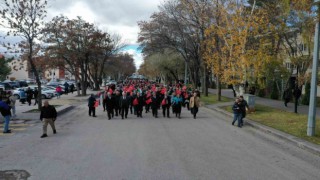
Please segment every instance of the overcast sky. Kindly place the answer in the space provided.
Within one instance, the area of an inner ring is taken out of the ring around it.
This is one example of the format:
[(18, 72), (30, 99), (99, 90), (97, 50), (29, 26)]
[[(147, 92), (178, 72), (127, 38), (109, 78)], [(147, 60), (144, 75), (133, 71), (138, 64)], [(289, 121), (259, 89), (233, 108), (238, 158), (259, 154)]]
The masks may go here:
[(142, 61), (142, 57), (139, 50), (137, 52), (137, 40), (139, 29), (136, 22), (143, 20), (148, 20), (152, 13), (157, 11), (158, 6), (164, 0), (50, 0), (49, 3), (48, 17), (51, 18), (60, 14), (62, 14), (70, 18), (74, 18), (80, 15), (85, 20), (89, 22), (97, 24), (101, 29), (111, 33), (116, 33), (122, 36), (123, 40), (131, 45), (124, 50), (126, 51), (134, 56), (137, 67), (141, 65)]
[(135, 59), (136, 66), (139, 67), (142, 62), (142, 58), (141, 51), (136, 50), (138, 46), (137, 41), (139, 30), (137, 22), (143, 20), (148, 20), (152, 13), (157, 11), (158, 7), (164, 0), (49, 0), (48, 15), (48, 20), (53, 18), (55, 16), (62, 14), (66, 16), (70, 19), (76, 18), (77, 16), (81, 16), (85, 20), (91, 23), (94, 23), (99, 26), (101, 30), (104, 30), (112, 34), (114, 33), (118, 34), (122, 37), (124, 42), (125, 42), (131, 45), (123, 50), (133, 55)]

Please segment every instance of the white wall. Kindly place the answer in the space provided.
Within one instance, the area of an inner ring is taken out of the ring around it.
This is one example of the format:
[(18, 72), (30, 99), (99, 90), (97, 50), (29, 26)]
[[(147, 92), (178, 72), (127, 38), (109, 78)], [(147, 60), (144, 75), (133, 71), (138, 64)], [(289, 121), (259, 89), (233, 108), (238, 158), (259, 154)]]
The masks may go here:
[(11, 68), (11, 74), (7, 77), (10, 77), (7, 79), (10, 79), (12, 77), (16, 78), (16, 80), (22, 80), (30, 78), (28, 76), (27, 65), (27, 61), (15, 60), (13, 60), (13, 61), (9, 63), (9, 67)]

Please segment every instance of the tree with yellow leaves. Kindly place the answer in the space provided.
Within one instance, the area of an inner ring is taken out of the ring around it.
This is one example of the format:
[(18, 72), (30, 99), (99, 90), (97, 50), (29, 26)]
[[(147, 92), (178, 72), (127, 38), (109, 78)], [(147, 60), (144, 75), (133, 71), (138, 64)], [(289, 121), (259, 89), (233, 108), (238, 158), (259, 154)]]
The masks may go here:
[(262, 76), (263, 71), (257, 71), (258, 68), (263, 68), (273, 60), (272, 55), (267, 54), (268, 48), (269, 24), (264, 11), (260, 9), (256, 8), (256, 3), (249, 7), (242, 3), (237, 3), (233, 1), (226, 2), (216, 1), (217, 5), (216, 15), (215, 16), (219, 18), (218, 21), (206, 30), (207, 39), (204, 43), (205, 50), (204, 55), (207, 62), (211, 67), (219, 83), (230, 84), (237, 88), (237, 93), (239, 94), (242, 85), (246, 84), (250, 77), (255, 79)]

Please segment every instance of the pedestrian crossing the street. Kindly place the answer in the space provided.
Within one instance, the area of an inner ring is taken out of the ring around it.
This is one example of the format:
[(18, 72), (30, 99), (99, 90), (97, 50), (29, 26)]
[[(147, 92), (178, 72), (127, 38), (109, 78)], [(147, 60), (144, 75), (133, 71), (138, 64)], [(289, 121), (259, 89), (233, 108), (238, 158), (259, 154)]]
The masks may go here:
[(3, 130), (4, 126), (4, 124), (0, 124), (0, 129), (1, 129), (0, 133), (0, 137), (3, 136), (11, 136), (17, 133), (21, 132), (25, 130), (29, 127), (33, 125), (32, 124), (18, 123), (16, 124), (10, 124), (10, 128), (12, 132), (13, 133), (4, 134), (2, 130)]

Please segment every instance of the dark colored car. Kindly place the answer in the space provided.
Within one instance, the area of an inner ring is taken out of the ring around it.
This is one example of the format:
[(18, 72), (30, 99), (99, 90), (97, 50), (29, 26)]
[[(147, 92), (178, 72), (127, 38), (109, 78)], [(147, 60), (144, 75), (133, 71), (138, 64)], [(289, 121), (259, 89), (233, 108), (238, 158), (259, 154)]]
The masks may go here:
[(20, 87), (28, 87), (28, 85), (26, 81), (16, 81), (19, 83)]
[(12, 88), (19, 88), (20, 86), (20, 84), (16, 81), (11, 81), (6, 83), (9, 83)]
[(14, 88), (10, 85), (10, 84), (6, 82), (2, 82), (1, 84), (0, 82), (0, 85), (4, 86), (5, 90), (10, 90)]

